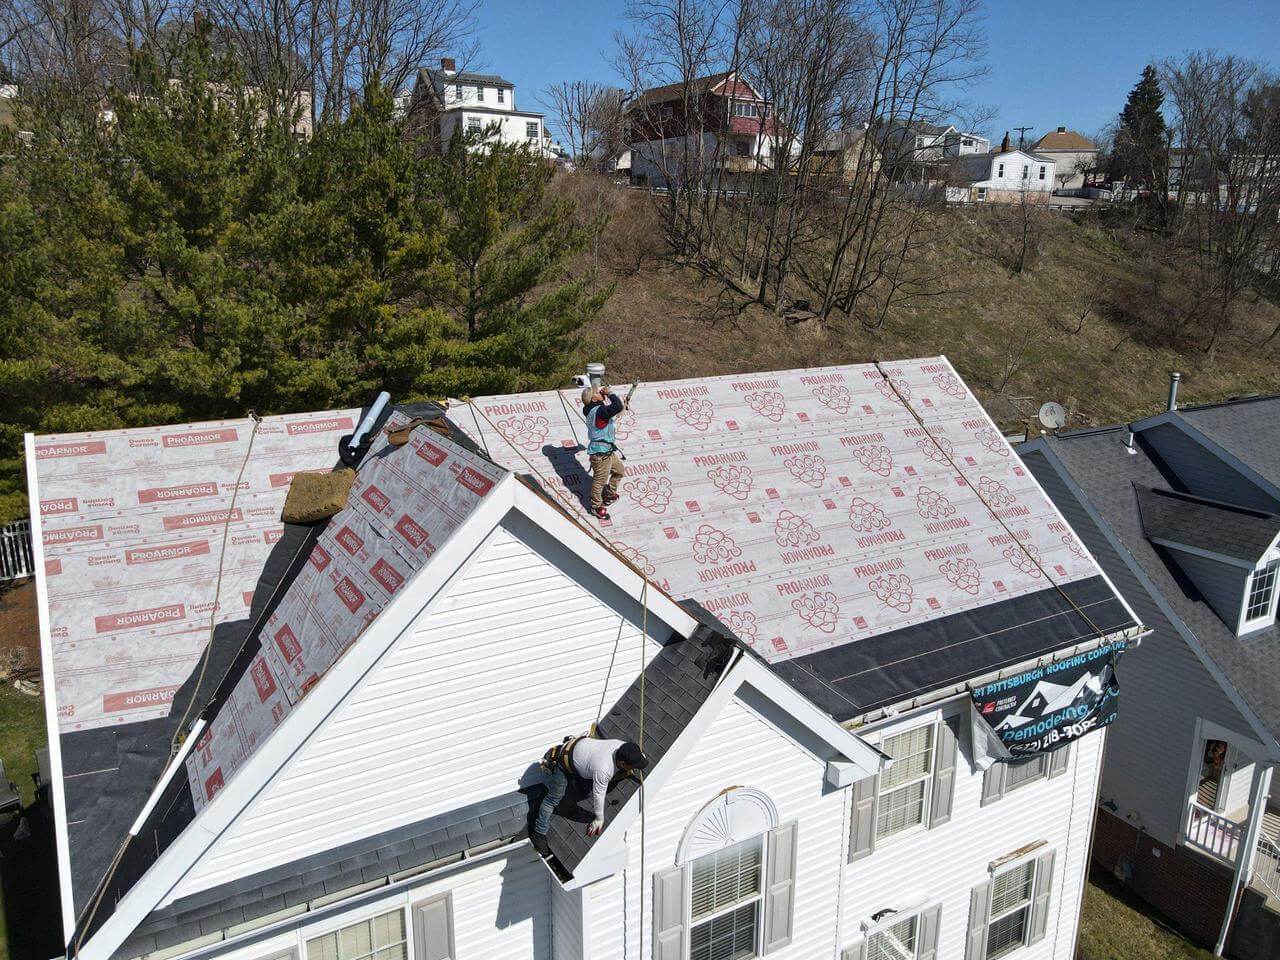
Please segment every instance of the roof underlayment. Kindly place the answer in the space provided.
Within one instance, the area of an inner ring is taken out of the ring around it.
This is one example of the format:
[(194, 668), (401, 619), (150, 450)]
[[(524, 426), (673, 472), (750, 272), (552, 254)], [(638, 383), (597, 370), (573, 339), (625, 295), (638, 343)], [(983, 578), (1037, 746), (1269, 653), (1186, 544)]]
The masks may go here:
[[(693, 597), (774, 665), (1096, 576), (1100, 572), (944, 357), (883, 364), (850, 366), (642, 384), (619, 423), (618, 442), (627, 459), (621, 499), (600, 528), (624, 555), (676, 597)], [(450, 406), (449, 416), (496, 461), (514, 472), (535, 473), (565, 506), (585, 517), (589, 481), (579, 390), (484, 398)]]

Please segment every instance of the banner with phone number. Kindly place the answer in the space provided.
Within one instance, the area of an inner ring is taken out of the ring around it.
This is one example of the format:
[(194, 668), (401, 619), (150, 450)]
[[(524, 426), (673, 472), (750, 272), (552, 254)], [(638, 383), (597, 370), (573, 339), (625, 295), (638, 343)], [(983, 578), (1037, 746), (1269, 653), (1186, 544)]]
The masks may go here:
[(1057, 662), (1037, 667), (971, 690), (974, 752), (983, 769), (993, 762), (1023, 759), (1051, 751), (1113, 722), (1117, 715), (1119, 687), (1114, 664), (1126, 644), (1114, 642)]

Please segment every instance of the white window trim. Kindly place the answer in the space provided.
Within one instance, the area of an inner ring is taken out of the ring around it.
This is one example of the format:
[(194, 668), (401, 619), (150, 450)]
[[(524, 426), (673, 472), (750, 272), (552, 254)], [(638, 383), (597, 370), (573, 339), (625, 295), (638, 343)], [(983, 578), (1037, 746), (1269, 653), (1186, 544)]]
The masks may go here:
[(1280, 563), (1280, 556), (1274, 546), (1263, 559), (1249, 574), (1245, 582), (1238, 621), (1240, 625), (1237, 636), (1270, 626), (1275, 622), (1277, 614), (1277, 605), (1280, 600), (1280, 571), (1277, 571), (1277, 580), (1273, 584), (1268, 608), (1265, 614), (1246, 620), (1254, 579), (1264, 573), (1272, 563)]
[(406, 957), (413, 960), (414, 956), (413, 949), (411, 919), (405, 899), (403, 895), (396, 898), (399, 902), (372, 904), (350, 914), (340, 914), (312, 927), (299, 927), (297, 933), (300, 960), (311, 960), (308, 948), (309, 942), (358, 924), (371, 921), (375, 918), (396, 912), (401, 914), (406, 946)]
[[(761, 957), (765, 922), (765, 896), (767, 879), (766, 875), (769, 851), (769, 830), (757, 835), (760, 841), (760, 869), (759, 889), (754, 897), (736, 902), (695, 920), (692, 915), (693, 883), (692, 867), (698, 858), (691, 859), (682, 865), (685, 876), (685, 886), (688, 892), (683, 905), (687, 935), (688, 957), (692, 955), (694, 929), (707, 924), (719, 917), (733, 912), (750, 903), (756, 903), (756, 915), (752, 957)], [(738, 843), (756, 838), (750, 837)], [(712, 852), (703, 856), (713, 856)]]
[(871, 938), (884, 932), (896, 924), (913, 917), (916, 921), (916, 938), (914, 956), (918, 958), (920, 950), (920, 921), (926, 911), (931, 909), (940, 903), (936, 900), (926, 900), (916, 904), (905, 906), (877, 921), (869, 917), (863, 920), (860, 925), (864, 940), (869, 950)]
[[(875, 848), (877, 852), (885, 846), (927, 830), (932, 806), (932, 784), (936, 771), (935, 767), (938, 727), (942, 719), (940, 712), (935, 711), (928, 719), (916, 717), (911, 721), (883, 730), (877, 742), (877, 746), (882, 748), (887, 739), (928, 726), (933, 728), (930, 737), (930, 766), (926, 782), (922, 807), (922, 815), (920, 823), (882, 837), (878, 832), (880, 804), (885, 792), (881, 785), (877, 782), (875, 812), (872, 829), (877, 831), (875, 835)], [(889, 789), (897, 791), (910, 785), (911, 781)]]
[[(992, 907), (995, 891), (995, 881), (997, 877), (1011, 871), (1025, 867), (1029, 861), (1033, 866), (1030, 880), (1031, 884), (1030, 897), (1025, 906), (1016, 909), (1027, 909), (1027, 919), (1021, 944), (1005, 952), (1001, 957), (1011, 956), (1027, 946), (1027, 940), (1030, 936), (1036, 895), (1040, 880), (1040, 872), (1039, 857), (1050, 849), (1048, 844), (1040, 843), (1030, 850), (1012, 859), (993, 862), (988, 868), (990, 884), (987, 896), (987, 915), (985, 944), (989, 939), (991, 926), (998, 920), (1017, 911), (1011, 910), (999, 917), (995, 917)], [(981, 960), (986, 960), (987, 953), (985, 947)]]

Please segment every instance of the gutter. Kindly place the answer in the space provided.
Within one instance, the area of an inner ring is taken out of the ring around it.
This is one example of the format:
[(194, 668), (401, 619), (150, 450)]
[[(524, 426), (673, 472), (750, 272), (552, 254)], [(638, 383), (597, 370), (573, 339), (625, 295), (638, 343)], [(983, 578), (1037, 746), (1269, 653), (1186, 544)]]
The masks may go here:
[(1095, 649), (1107, 643), (1123, 640), (1128, 648), (1140, 646), (1141, 640), (1155, 632), (1150, 628), (1140, 625), (1102, 637), (1096, 637), (1070, 647), (1060, 649), (1049, 655), (1013, 664), (996, 671), (970, 678), (955, 684), (872, 710), (845, 721), (843, 725), (849, 730), (896, 716), (904, 712), (949, 699), (967, 693), (973, 689), (1037, 667), (1042, 667)]

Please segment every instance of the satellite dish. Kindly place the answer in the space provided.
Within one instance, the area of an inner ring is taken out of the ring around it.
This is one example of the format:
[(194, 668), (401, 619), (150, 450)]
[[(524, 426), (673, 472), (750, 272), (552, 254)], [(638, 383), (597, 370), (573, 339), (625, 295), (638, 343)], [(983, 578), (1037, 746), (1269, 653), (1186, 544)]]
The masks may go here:
[(1056, 402), (1051, 401), (1043, 404), (1039, 409), (1037, 416), (1042, 425), (1050, 429), (1058, 429), (1065, 425), (1067, 417), (1067, 411), (1062, 405)]

